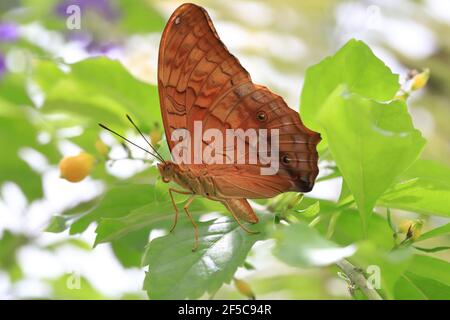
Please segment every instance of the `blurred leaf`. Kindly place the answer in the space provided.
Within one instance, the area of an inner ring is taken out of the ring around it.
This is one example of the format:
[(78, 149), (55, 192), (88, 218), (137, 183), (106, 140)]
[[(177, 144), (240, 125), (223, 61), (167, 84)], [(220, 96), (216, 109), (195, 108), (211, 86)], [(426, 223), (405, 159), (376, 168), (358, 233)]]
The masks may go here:
[(357, 210), (353, 209), (344, 209), (337, 219), (333, 233), (332, 240), (341, 245), (347, 245), (358, 242), (365, 238), (373, 243), (380, 249), (389, 250), (394, 246), (393, 233), (385, 219), (379, 215), (375, 214), (372, 217), (367, 232), (366, 238), (364, 236), (362, 229), (357, 227), (361, 224), (361, 218), (359, 215)]
[(52, 291), (51, 296), (53, 299), (70, 300), (103, 300), (108, 298), (94, 288), (92, 286), (86, 279), (78, 274), (73, 274), (65, 275), (61, 277), (56, 279), (48, 280), (48, 282), (52, 287)]
[(69, 227), (67, 223), (68, 219), (67, 217), (56, 215), (57, 216), (53, 216), (45, 230), (47, 232), (55, 233), (59, 233), (64, 231)]
[(156, 86), (144, 83), (135, 78), (118, 62), (101, 57), (89, 59), (70, 65), (70, 71), (66, 73), (59, 69), (55, 63), (46, 61), (37, 61), (32, 76), (47, 96), (41, 111), (48, 113), (67, 112), (84, 117), (88, 125), (97, 128), (97, 123), (101, 122), (111, 126), (126, 128), (131, 128), (125, 117), (128, 112), (137, 122), (141, 124), (141, 128), (144, 132), (149, 131), (150, 125), (156, 122), (161, 122), (159, 106), (159, 100)]
[(0, 240), (0, 271), (6, 271), (10, 277), (12, 282), (19, 280), (22, 276), (22, 272), (20, 266), (17, 261), (17, 254), (21, 248), (29, 243), (31, 239), (24, 235), (20, 234), (15, 234), (8, 230), (5, 230)]
[(384, 294), (385, 298), (390, 299), (394, 299), (394, 289), (397, 282), (404, 272), (412, 262), (412, 251), (408, 248), (404, 248), (393, 251), (389, 251), (378, 248), (376, 244), (367, 241), (358, 244), (358, 250), (354, 256), (350, 258), (351, 262), (364, 270), (368, 270), (368, 267), (378, 267), (380, 271), (380, 278), (381, 290)]
[(364, 42), (352, 39), (345, 45), (334, 55), (323, 60), (319, 63), (311, 67), (306, 71), (305, 80), (302, 92), (300, 113), (303, 121), (309, 128), (319, 130), (320, 128), (317, 118), (321, 111), (321, 109), (328, 98), (337, 87), (343, 84), (347, 85), (351, 93), (355, 93), (367, 98), (379, 101), (387, 101), (393, 98), (395, 94), (399, 89), (398, 75), (393, 74), (389, 68), (381, 60), (376, 57), (368, 46)]
[[(0, 160), (0, 166), (2, 169), (0, 172), (0, 184), (7, 181), (15, 182), (21, 189), (30, 201), (43, 197), (41, 176), (36, 172), (23, 160), (19, 156), (21, 150), (26, 147), (31, 148), (41, 153), (49, 159), (53, 160), (57, 152), (55, 146), (51, 144), (43, 145), (39, 144), (37, 140), (39, 129), (37, 125), (33, 122), (33, 116), (29, 108), (12, 105), (3, 99), (3, 94), (0, 92), (0, 136), (5, 137), (0, 140), (0, 150), (3, 150)], [(15, 98), (22, 99), (20, 97)]]
[(340, 247), (322, 237), (316, 230), (301, 222), (287, 226), (275, 232), (275, 238), (277, 242), (273, 253), (281, 260), (290, 265), (305, 268), (305, 267), (322, 266), (328, 265), (347, 257), (351, 256), (356, 250), (355, 245), (350, 245), (346, 247)]
[(295, 212), (303, 216), (311, 218), (312, 217), (316, 216), (320, 211), (320, 202), (318, 201), (304, 209), (292, 210)]
[(9, 103), (13, 104), (17, 106), (28, 106), (33, 105), (26, 91), (25, 84), (25, 80), (24, 76), (17, 74), (8, 73), (0, 80), (0, 97)]
[(133, 33), (139, 33), (160, 32), (164, 29), (165, 22), (161, 15), (155, 8), (153, 4), (146, 0), (134, 0), (132, 1), (120, 1), (119, 4), (122, 14), (120, 23), (126, 32)]
[(444, 225), (436, 228), (427, 232), (422, 234), (419, 238), (414, 241), (417, 242), (429, 239), (435, 237), (446, 235), (450, 235), (450, 223), (448, 223)]
[[(206, 222), (198, 222), (199, 232), (199, 247), (195, 252), (191, 251), (194, 244), (194, 231), (192, 225), (186, 223), (182, 226), (178, 226), (172, 234), (157, 238), (150, 242), (143, 259), (143, 264), (149, 266), (144, 283), (144, 288), (151, 299), (197, 299), (206, 292), (212, 295), (225, 283), (229, 283), (238, 267), (243, 265), (249, 251), (255, 242), (264, 238), (264, 233), (249, 235), (243, 230), (230, 218), (223, 217), (218, 219)], [(263, 217), (259, 224), (250, 226), (252, 230), (264, 231)]]
[(46, 249), (53, 251), (61, 247), (66, 246), (72, 246), (83, 250), (87, 250), (87, 251), (92, 249), (91, 245), (83, 240), (75, 238), (67, 238), (69, 239), (64, 239), (50, 244), (43, 247)]
[(416, 159), (424, 146), (425, 141), (418, 130), (414, 129), (405, 104), (398, 101), (387, 103), (380, 103), (351, 94), (343, 87), (339, 87), (330, 97), (320, 113), (319, 120), (328, 138), (329, 147), (346, 183), (354, 196), (362, 217), (363, 229), (367, 229), (368, 219), (377, 200), (394, 181), (396, 177), (409, 167)]

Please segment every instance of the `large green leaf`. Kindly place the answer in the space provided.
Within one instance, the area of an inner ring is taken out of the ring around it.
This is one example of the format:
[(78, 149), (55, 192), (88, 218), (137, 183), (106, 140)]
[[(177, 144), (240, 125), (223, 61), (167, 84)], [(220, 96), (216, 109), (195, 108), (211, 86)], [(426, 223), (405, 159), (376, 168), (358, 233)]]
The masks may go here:
[(325, 239), (314, 229), (303, 223), (300, 222), (276, 231), (275, 236), (277, 240), (277, 244), (274, 250), (274, 254), (281, 260), (292, 266), (303, 267), (323, 266), (331, 264), (350, 256), (357, 250), (353, 244), (346, 247), (340, 247), (332, 242)]
[[(155, 201), (132, 211), (128, 214), (122, 217), (114, 218), (101, 218), (98, 226), (96, 230), (97, 235), (96, 239), (96, 243), (108, 242), (122, 237), (137, 230), (144, 229), (151, 229), (163, 227), (170, 228), (175, 214), (175, 210), (171, 201), (160, 202)], [(198, 198), (192, 202), (189, 208), (189, 212), (194, 215), (203, 213), (214, 212), (222, 212), (226, 209), (220, 203)], [(184, 212), (181, 206), (178, 208), (181, 216), (180, 219), (184, 219)]]
[(154, 189), (152, 185), (142, 184), (122, 184), (114, 187), (108, 190), (98, 205), (83, 215), (71, 225), (70, 232), (72, 234), (83, 232), (92, 222), (97, 221), (103, 218), (119, 217), (127, 215), (133, 210), (143, 206), (153, 201), (154, 197)]
[(450, 264), (449, 262), (432, 257), (423, 255), (416, 255), (408, 270), (410, 272), (424, 277), (428, 277), (440, 282), (450, 287)]
[(408, 268), (399, 280), (395, 288), (395, 295), (396, 299), (450, 299), (450, 263), (432, 257), (421, 255), (416, 255)]
[(399, 101), (395, 101), (388, 103), (381, 103), (349, 93), (346, 86), (340, 86), (330, 97), (322, 109), (319, 118), (320, 123), (328, 139), (329, 146), (337, 165), (354, 197), (362, 217), (363, 229), (367, 229), (368, 219), (377, 200), (394, 181), (396, 177), (404, 171), (416, 160), (426, 142), (418, 130), (414, 128), (405, 104)]
[(448, 286), (428, 277), (423, 277), (410, 272), (405, 272), (401, 277), (396, 285), (395, 290), (395, 298), (399, 300), (422, 300), (426, 299), (433, 300), (446, 300), (450, 299), (450, 286)]
[(450, 199), (450, 168), (442, 164), (428, 160), (418, 160), (402, 175), (399, 182), (386, 191), (380, 199), (380, 204), (391, 207), (427, 214), (432, 214), (446, 216), (450, 216), (450, 207), (448, 199)]
[(185, 222), (176, 228), (172, 234), (157, 238), (150, 242), (143, 259), (143, 264), (148, 266), (148, 271), (144, 283), (144, 288), (151, 299), (195, 299), (200, 297), (205, 293), (213, 294), (225, 283), (230, 282), (237, 268), (243, 264), (251, 248), (255, 242), (264, 238), (264, 231), (265, 225), (262, 220), (259, 224), (250, 226), (251, 229), (261, 231), (261, 234), (248, 234), (237, 225), (231, 218), (223, 217), (212, 221), (204, 222), (198, 222), (199, 232), (199, 247), (195, 252), (191, 251), (194, 244), (194, 231), (192, 225)]
[(368, 46), (361, 41), (351, 40), (333, 56), (325, 59), (319, 63), (311, 67), (306, 71), (305, 80), (302, 92), (300, 113), (303, 121), (307, 126), (320, 131), (320, 127), (317, 118), (323, 105), (333, 91), (339, 86), (343, 84), (347, 85), (350, 92), (378, 101), (387, 101), (393, 98), (399, 88), (398, 75), (393, 74), (390, 70), (381, 60), (376, 57)]

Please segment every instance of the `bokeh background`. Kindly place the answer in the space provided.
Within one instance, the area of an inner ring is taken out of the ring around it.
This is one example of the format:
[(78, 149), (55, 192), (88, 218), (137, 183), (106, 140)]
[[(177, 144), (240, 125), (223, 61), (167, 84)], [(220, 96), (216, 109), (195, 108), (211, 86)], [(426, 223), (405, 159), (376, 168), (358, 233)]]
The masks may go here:
[[(404, 80), (412, 69), (431, 68), (431, 78), (427, 87), (411, 96), (409, 106), (416, 127), (421, 130), (428, 142), (422, 157), (450, 164), (450, 0), (349, 1), (328, 0), (238, 1), (194, 1), (208, 10), (223, 41), (250, 73), (255, 82), (264, 84), (283, 96), (291, 107), (297, 108), (306, 68), (332, 54), (351, 38), (363, 39), (387, 65)], [(56, 234), (43, 232), (52, 216), (81, 201), (91, 199), (102, 192), (103, 183), (91, 177), (78, 184), (72, 184), (59, 178), (57, 165), (32, 148), (24, 147), (17, 150), (7, 149), (12, 134), (20, 135), (21, 130), (10, 130), (8, 123), (0, 123), (1, 164), (6, 161), (8, 152), (16, 152), (25, 163), (17, 172), (8, 172), (13, 166), (1, 165), (0, 174), (0, 299), (29, 298), (147, 298), (141, 289), (144, 276), (143, 269), (123, 266), (109, 244), (102, 244), (92, 250), (95, 226), (91, 225), (82, 235), (70, 236), (67, 232)], [(73, 63), (94, 56), (103, 56), (119, 60), (136, 78), (156, 85), (157, 55), (160, 35), (166, 19), (182, 1), (120, 0), (1, 0), (0, 5), (0, 96), (15, 98), (15, 81), (27, 74), (34, 58), (41, 61), (58, 59), (62, 62)], [(251, 283), (259, 298), (288, 299), (350, 298), (345, 282), (336, 277), (336, 269), (302, 270), (291, 268), (275, 260), (268, 249), (270, 242), (256, 245), (249, 260), (257, 270), (239, 269), (237, 276)], [(73, 126), (56, 131), (58, 156), (72, 155), (81, 149), (71, 138), (83, 135), (83, 128)], [(42, 195), (30, 199), (24, 191), (27, 181), (19, 183), (13, 178), (21, 173), (31, 170), (42, 177)], [(145, 168), (140, 162), (122, 161), (107, 167), (108, 173), (119, 178), (125, 178)], [(340, 189), (340, 181), (333, 180), (317, 184), (312, 194), (322, 198), (337, 199)], [(71, 4), (79, 5), (82, 10), (81, 30), (68, 30), (66, 7)], [(26, 90), (37, 109), (43, 98), (33, 81), (27, 81)], [(232, 285), (224, 285), (215, 298), (241, 298)], [(50, 137), (46, 132), (40, 132), (36, 137), (40, 145), (46, 145)], [(105, 135), (103, 139), (111, 144), (111, 136)], [(140, 119), (140, 123), (148, 121), (150, 126), (153, 119)], [(82, 288), (74, 289), (79, 278)], [(119, 156), (123, 150), (111, 150)], [(159, 109), (157, 105), (147, 107)]]

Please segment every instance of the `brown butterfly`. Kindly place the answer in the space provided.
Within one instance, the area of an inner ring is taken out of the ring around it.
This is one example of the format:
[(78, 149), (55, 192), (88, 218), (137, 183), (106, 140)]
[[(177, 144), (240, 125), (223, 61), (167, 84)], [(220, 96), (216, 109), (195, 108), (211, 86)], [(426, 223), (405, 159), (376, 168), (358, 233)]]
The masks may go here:
[[(263, 165), (258, 157), (256, 164), (243, 164), (235, 160), (250, 155), (248, 151), (243, 155), (234, 150), (234, 163), (210, 164), (206, 161), (195, 164), (178, 164), (158, 157), (161, 162), (158, 167), (164, 182), (175, 181), (183, 190), (170, 188), (169, 192), (176, 212), (174, 223), (171, 232), (175, 228), (178, 217), (178, 210), (173, 197), (174, 192), (190, 196), (183, 208), (195, 229), (195, 240), (194, 251), (198, 246), (198, 227), (189, 212), (189, 207), (195, 196), (202, 196), (222, 203), (241, 227), (249, 233), (254, 233), (241, 224), (240, 220), (255, 224), (259, 220), (246, 199), (270, 198), (287, 191), (309, 192), (312, 188), (318, 173), (318, 156), (316, 147), (320, 140), (320, 135), (310, 130), (303, 125), (297, 112), (289, 108), (282, 98), (263, 86), (253, 83), (249, 74), (228, 50), (220, 39), (206, 10), (194, 4), (183, 4), (175, 10), (165, 27), (160, 44), (158, 67), (158, 85), (161, 109), (166, 136), (171, 152), (177, 141), (171, 140), (173, 132), (178, 129), (184, 129), (194, 135), (194, 122), (201, 122), (203, 131), (214, 128), (224, 132), (228, 129), (279, 129), (279, 171), (273, 175), (262, 175), (260, 170)], [(225, 159), (228, 154), (225, 146), (222, 154)], [(212, 142), (202, 140), (203, 147)], [(245, 140), (249, 151), (253, 147)]]

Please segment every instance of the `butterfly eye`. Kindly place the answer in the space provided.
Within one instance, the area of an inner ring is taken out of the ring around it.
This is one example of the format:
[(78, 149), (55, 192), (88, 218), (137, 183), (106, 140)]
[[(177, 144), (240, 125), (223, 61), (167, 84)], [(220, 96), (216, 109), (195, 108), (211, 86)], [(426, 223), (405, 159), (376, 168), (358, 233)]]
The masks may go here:
[(283, 155), (281, 159), (282, 163), (286, 164), (290, 163), (291, 160), (287, 154)]
[(256, 116), (257, 120), (262, 121), (260, 122), (265, 122), (267, 120), (267, 116), (265, 112), (263, 111), (261, 111), (257, 113)]

